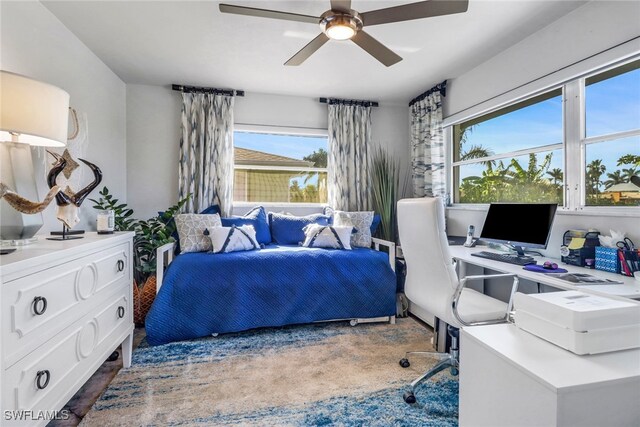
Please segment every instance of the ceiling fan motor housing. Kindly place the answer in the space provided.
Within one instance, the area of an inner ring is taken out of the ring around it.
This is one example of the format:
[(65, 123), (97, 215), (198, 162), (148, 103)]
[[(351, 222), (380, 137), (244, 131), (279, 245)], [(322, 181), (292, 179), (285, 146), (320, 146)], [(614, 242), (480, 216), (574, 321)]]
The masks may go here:
[[(339, 12), (329, 10), (321, 15), (320, 20), (320, 26), (323, 32), (330, 38), (338, 40), (345, 40), (349, 39), (362, 29), (363, 25), (363, 21), (359, 13), (354, 10), (350, 10), (349, 13)], [(345, 30), (340, 32), (343, 36), (336, 37), (335, 34), (338, 28)], [(351, 33), (347, 29), (351, 29)]]

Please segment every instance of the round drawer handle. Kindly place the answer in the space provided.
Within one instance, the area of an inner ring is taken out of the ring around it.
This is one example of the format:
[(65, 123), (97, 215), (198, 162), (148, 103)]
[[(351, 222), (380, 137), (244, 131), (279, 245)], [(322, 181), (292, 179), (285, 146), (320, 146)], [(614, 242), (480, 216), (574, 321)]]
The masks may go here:
[(45, 297), (37, 296), (34, 299), (32, 304), (34, 313), (37, 315), (43, 315), (47, 308), (47, 301)]
[(120, 272), (124, 271), (125, 266), (125, 262), (122, 260), (118, 260), (117, 263), (117, 268), (118, 272)]
[(125, 314), (125, 308), (123, 306), (119, 306), (117, 310), (117, 313), (119, 318), (123, 318)]
[[(44, 389), (48, 386), (50, 379), (50, 371), (48, 370), (41, 370), (43, 371), (38, 371), (36, 377), (36, 384), (38, 389)], [(42, 380), (43, 376), (45, 378), (43, 383), (42, 384)]]

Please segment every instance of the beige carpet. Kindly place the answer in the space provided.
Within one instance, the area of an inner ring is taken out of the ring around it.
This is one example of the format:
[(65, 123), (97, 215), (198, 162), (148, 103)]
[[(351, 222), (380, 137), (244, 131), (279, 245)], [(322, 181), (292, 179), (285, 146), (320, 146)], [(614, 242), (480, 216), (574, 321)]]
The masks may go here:
[(415, 418), (413, 425), (455, 425), (457, 421), (457, 383), (445, 374), (438, 383), (429, 383), (418, 395), (418, 400), (426, 402), (428, 411), (421, 405), (409, 406), (402, 401), (402, 392), (408, 383), (435, 363), (435, 358), (415, 358), (410, 368), (404, 369), (397, 363), (407, 350), (426, 349), (430, 347), (431, 331), (411, 318), (399, 319), (397, 324), (363, 324), (353, 327), (343, 322), (266, 329), (153, 347), (143, 344), (135, 351), (132, 367), (120, 371), (111, 384), (82, 422), (83, 426), (132, 425), (324, 425), (402, 425)]

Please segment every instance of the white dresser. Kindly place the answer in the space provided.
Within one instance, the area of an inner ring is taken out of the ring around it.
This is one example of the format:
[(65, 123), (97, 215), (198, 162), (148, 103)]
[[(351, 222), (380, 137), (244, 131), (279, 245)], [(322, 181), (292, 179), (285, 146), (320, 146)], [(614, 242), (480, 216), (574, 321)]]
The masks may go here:
[[(64, 241), (50, 241), (41, 236), (37, 243), (20, 248), (14, 253), (0, 256), (0, 398), (2, 411), (0, 425), (45, 425), (48, 421), (41, 411), (59, 411), (115, 349), (122, 343), (124, 367), (130, 366), (133, 334), (132, 269), (132, 232), (109, 235), (86, 233), (83, 239)], [(14, 417), (23, 417), (23, 422), (15, 421)]]

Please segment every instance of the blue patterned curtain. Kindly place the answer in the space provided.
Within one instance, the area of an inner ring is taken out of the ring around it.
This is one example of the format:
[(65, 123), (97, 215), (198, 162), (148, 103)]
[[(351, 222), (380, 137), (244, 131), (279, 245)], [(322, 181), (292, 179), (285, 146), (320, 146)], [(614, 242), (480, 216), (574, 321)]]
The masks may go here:
[(367, 105), (349, 105), (341, 103), (329, 103), (328, 110), (329, 151), (328, 156), (328, 202), (334, 209), (349, 211), (360, 211), (370, 209), (369, 147), (371, 136), (371, 107)]
[(445, 151), (442, 124), (442, 109), (440, 85), (426, 93), (429, 93), (422, 100), (414, 100), (410, 108), (412, 159), (412, 176), (414, 197), (439, 196), (446, 199), (445, 166)]
[(230, 215), (232, 207), (234, 168), (233, 133), (233, 116), (234, 96), (206, 93), (182, 93), (181, 131), (179, 169), (179, 194), (180, 200), (191, 192), (192, 196), (185, 208), (186, 212), (199, 212), (214, 204), (218, 204), (223, 216)]

